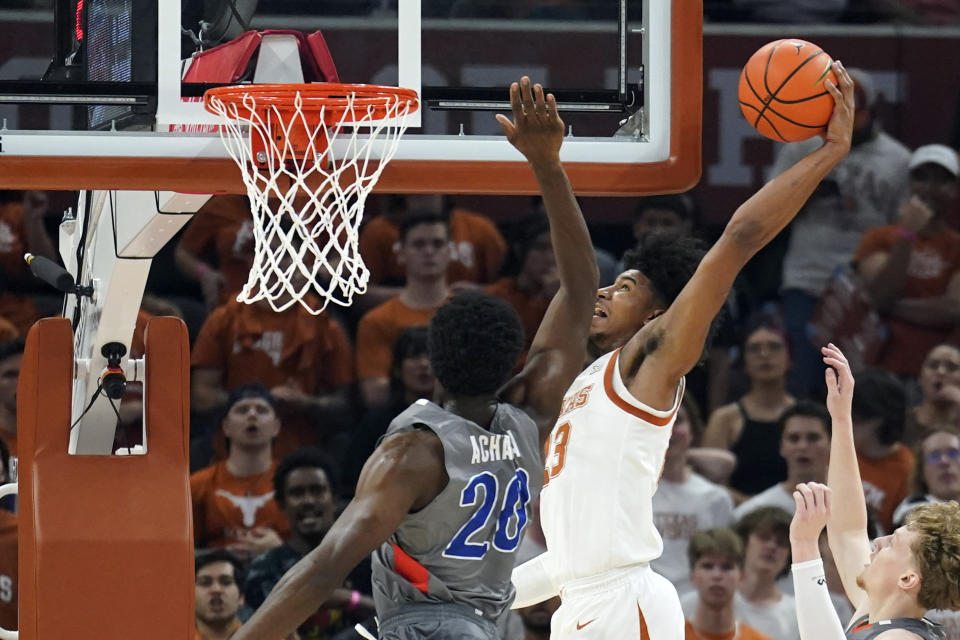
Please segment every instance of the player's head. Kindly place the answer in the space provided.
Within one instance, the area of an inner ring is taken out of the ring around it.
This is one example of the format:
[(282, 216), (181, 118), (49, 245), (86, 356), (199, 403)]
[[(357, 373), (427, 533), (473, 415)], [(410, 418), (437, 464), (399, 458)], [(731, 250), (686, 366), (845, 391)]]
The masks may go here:
[(908, 514), (905, 525), (897, 529), (890, 535), (875, 539), (869, 563), (857, 578), (857, 583), (869, 594), (886, 599), (893, 595), (902, 597), (924, 609), (960, 610), (960, 581), (956, 580), (960, 572), (960, 507), (956, 501), (927, 504), (917, 507)]
[(399, 252), (397, 256), (398, 262), (404, 266), (407, 280), (432, 280), (444, 277), (451, 256), (449, 245), (450, 237), (448, 220), (442, 214), (430, 211), (414, 210), (404, 215), (400, 225)]
[(676, 418), (671, 434), (666, 457), (672, 459), (676, 456), (681, 456), (685, 458), (691, 446), (696, 446), (704, 430), (704, 426), (701, 413), (692, 394), (684, 394)]
[(623, 261), (625, 269), (610, 286), (599, 289), (595, 312), (591, 326), (590, 339), (595, 351), (606, 352), (623, 345), (648, 321), (663, 313), (674, 301), (696, 270), (705, 252), (702, 243), (693, 237), (671, 233), (654, 233), (646, 236), (637, 246), (624, 254)]
[(237, 558), (225, 550), (216, 550), (203, 553), (197, 553), (195, 559), (195, 613), (197, 620), (211, 626), (220, 626), (228, 624), (236, 618), (237, 612), (243, 601), (243, 593), (245, 576), (243, 566)]
[(0, 406), (11, 412), (16, 412), (16, 395), (17, 387), (24, 349), (24, 341), (18, 337), (13, 339), (0, 342)]
[(852, 403), (853, 432), (860, 451), (866, 443), (878, 443), (882, 445), (892, 445), (901, 439), (905, 426), (907, 406), (907, 397), (903, 385), (894, 374), (880, 369), (872, 368), (858, 372)]
[(744, 515), (735, 525), (735, 529), (745, 543), (745, 571), (766, 580), (772, 581), (781, 576), (786, 574), (789, 569), (790, 555), (789, 529), (792, 516), (779, 507), (769, 506), (758, 508)]
[(281, 423), (276, 411), (275, 399), (263, 385), (253, 383), (239, 386), (231, 392), (228, 398), (225, 415), (221, 422), (222, 429), (231, 447), (254, 448), (269, 446), (279, 433)]
[(438, 383), (446, 393), (458, 396), (485, 396), (493, 393), (506, 382), (517, 361), (525, 343), (524, 331), (517, 313), (508, 303), (497, 297), (478, 291), (465, 291), (451, 298), (437, 310), (430, 322), (428, 338), (431, 364)]
[(830, 451), (831, 421), (829, 414), (823, 404), (807, 400), (800, 400), (795, 404), (786, 410), (780, 420), (781, 435), (780, 454), (787, 463), (789, 481), (793, 484), (808, 482), (825, 482)]
[(918, 495), (932, 495), (941, 500), (960, 500), (960, 432), (953, 429), (938, 429), (928, 433), (916, 446), (914, 467), (912, 482), (914, 493)]
[(336, 518), (336, 472), (333, 462), (321, 450), (311, 447), (297, 450), (288, 455), (278, 464), (273, 478), (274, 498), (289, 520), (294, 534), (315, 547), (329, 530)]
[(924, 402), (935, 405), (947, 406), (955, 403), (946, 392), (950, 387), (960, 387), (960, 349), (950, 344), (941, 344), (936, 346), (927, 353), (922, 366), (918, 380), (923, 396)]
[(428, 328), (424, 326), (406, 328), (402, 331), (395, 342), (390, 374), (391, 389), (393, 393), (402, 395), (408, 404), (419, 398), (432, 398), (435, 381), (429, 358), (428, 335)]
[(791, 363), (787, 334), (778, 317), (764, 313), (751, 318), (744, 333), (743, 358), (745, 371), (752, 384), (760, 384), (784, 381)]
[(913, 152), (908, 165), (909, 169), (911, 193), (925, 202), (933, 211), (934, 215), (942, 215), (949, 211), (958, 195), (958, 173), (960, 173), (960, 163), (957, 152), (948, 146), (940, 144), (930, 144), (919, 147)]
[(733, 599), (741, 581), (744, 563), (744, 545), (737, 533), (727, 527), (697, 531), (691, 538), (688, 547), (688, 556), (691, 570), (690, 578), (699, 595), (699, 603), (712, 609), (721, 610), (732, 605)]
[(635, 239), (639, 244), (648, 234), (660, 232), (671, 232), (683, 235), (690, 234), (694, 221), (695, 206), (692, 197), (688, 194), (674, 194), (647, 197), (640, 199), (634, 209), (633, 220), (633, 234)]

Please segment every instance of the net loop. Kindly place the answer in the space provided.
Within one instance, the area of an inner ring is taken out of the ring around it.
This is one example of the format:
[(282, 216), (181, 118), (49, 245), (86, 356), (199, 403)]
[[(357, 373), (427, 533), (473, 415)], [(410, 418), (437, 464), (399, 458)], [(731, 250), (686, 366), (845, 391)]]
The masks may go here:
[(204, 96), (205, 109), (222, 117), (221, 137), (229, 154), (240, 168), (251, 206), (254, 236), (254, 256), (248, 280), (236, 299), (250, 304), (264, 299), (278, 312), (298, 303), (315, 315), (324, 311), (329, 303), (350, 306), (355, 295), (365, 294), (370, 274), (359, 253), (359, 230), (366, 199), (398, 147), (398, 143), (407, 126), (407, 117), (419, 108), (416, 92), (408, 89), (370, 85), (319, 83), (284, 85), (243, 85), (210, 89)]

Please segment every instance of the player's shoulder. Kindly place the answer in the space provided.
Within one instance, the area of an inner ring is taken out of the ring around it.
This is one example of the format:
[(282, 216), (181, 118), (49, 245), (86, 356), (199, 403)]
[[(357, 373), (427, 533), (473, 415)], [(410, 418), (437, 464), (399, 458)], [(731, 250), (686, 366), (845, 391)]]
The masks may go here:
[(936, 638), (939, 636), (925, 636), (903, 628), (894, 628), (880, 633), (874, 637), (874, 640), (927, 640), (927, 638)]

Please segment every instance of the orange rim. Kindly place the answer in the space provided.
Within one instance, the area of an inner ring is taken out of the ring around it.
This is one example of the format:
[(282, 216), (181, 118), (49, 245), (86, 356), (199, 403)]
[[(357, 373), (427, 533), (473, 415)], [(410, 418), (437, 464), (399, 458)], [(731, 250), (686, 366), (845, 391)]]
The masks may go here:
[(351, 106), (360, 113), (362, 120), (386, 117), (395, 105), (405, 102), (409, 105), (407, 113), (414, 111), (420, 106), (416, 92), (405, 88), (365, 84), (311, 83), (307, 84), (257, 84), (237, 85), (210, 89), (204, 95), (204, 105), (207, 110), (216, 113), (211, 107), (211, 101), (216, 99), (225, 104), (233, 104), (249, 109), (244, 103), (248, 97), (254, 98), (253, 111), (275, 108), (285, 111), (294, 109), (298, 95), (301, 101), (301, 111), (308, 112), (331, 111), (336, 113), (344, 111)]

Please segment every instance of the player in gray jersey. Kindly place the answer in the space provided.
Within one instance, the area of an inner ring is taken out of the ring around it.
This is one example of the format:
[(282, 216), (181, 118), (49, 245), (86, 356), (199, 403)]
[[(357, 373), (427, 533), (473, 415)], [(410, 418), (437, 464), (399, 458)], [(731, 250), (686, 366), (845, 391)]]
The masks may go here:
[(563, 395), (582, 367), (598, 283), (598, 270), (589, 234), (558, 156), (565, 130), (553, 97), (525, 77), (510, 90), (513, 119), (497, 116), (510, 142), (527, 158), (543, 194), (561, 284), (543, 319), (519, 374), (510, 377), (524, 344), (523, 329), (515, 312), (502, 300), (475, 291), (459, 294), (440, 307), (429, 324), (429, 355), (437, 381), (435, 403), (420, 400), (395, 419), (361, 472), (355, 496), (321, 543), (287, 573), (255, 615), (239, 631), (233, 640), (282, 640), (323, 603), (361, 559), (373, 552), (375, 596), (382, 640), (425, 639), (498, 640), (514, 591), (511, 580), (515, 552), (531, 515), (530, 503), (541, 487), (543, 470), (540, 447), (557, 419)]
[[(797, 485), (793, 494), (796, 510), (790, 529), (797, 617), (802, 640), (946, 640), (941, 628), (923, 617), (929, 609), (960, 610), (960, 506), (955, 502), (943, 502), (920, 506), (909, 514), (905, 525), (871, 543), (867, 536), (867, 512), (855, 450), (851, 409), (855, 383), (845, 356), (832, 344), (822, 349), (826, 369), (827, 405), (833, 422), (828, 486), (811, 482)], [(845, 591), (856, 611), (845, 629), (841, 626), (830, 600), (817, 540), (826, 524), (829, 544)]]

